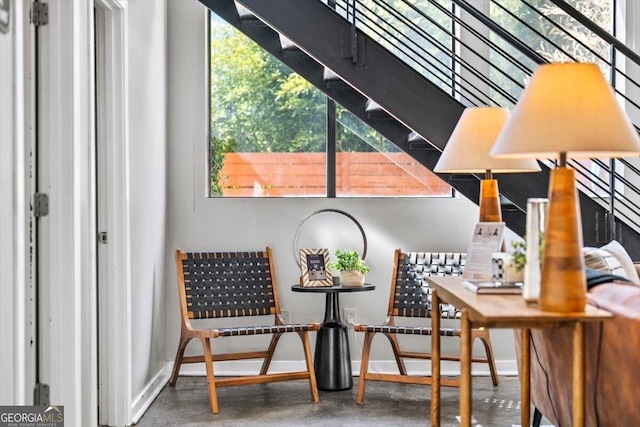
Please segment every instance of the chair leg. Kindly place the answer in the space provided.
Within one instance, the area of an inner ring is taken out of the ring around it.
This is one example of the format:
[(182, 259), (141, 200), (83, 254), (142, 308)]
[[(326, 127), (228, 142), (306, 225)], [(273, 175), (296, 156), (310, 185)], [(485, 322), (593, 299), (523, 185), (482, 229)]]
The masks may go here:
[(535, 427), (540, 427), (542, 420), (542, 414), (538, 408), (536, 407), (534, 407), (533, 421), (532, 426)]
[(365, 389), (366, 381), (366, 375), (368, 371), (368, 365), (371, 345), (375, 332), (365, 332), (363, 348), (362, 352), (360, 373), (357, 392), (356, 401), (357, 404), (362, 404), (364, 400)]
[(302, 341), (305, 358), (307, 369), (309, 373), (309, 385), (313, 403), (319, 403), (320, 401), (315, 372), (312, 360), (311, 353), (311, 349), (309, 341), (308, 333), (305, 331), (298, 333)]
[(187, 345), (190, 341), (192, 337), (186, 337), (181, 336), (173, 367), (172, 374), (169, 381), (169, 385), (173, 387), (176, 384), (182, 362), (183, 356)]
[(402, 359), (400, 355), (400, 350), (398, 341), (396, 335), (388, 334), (384, 335), (389, 339), (396, 361), (399, 371), (401, 375), (407, 375), (406, 368)]
[(210, 344), (210, 338), (200, 338), (203, 346), (206, 369), (208, 387), (210, 404), (211, 412), (215, 414), (219, 412), (216, 389), (214, 372), (213, 365), (213, 361)]
[(479, 338), (482, 342), (484, 346), (487, 357), (488, 362), (491, 376), (492, 380), (494, 386), (498, 386), (499, 380), (496, 367), (491, 344), (489, 329), (485, 328), (481, 328), (479, 329), (474, 329), (472, 332), (472, 343), (475, 338)]
[(260, 371), (260, 375), (265, 375), (267, 372), (273, 357), (275, 350), (277, 344), (282, 334), (274, 334), (271, 339), (267, 352), (267, 356), (265, 357)]

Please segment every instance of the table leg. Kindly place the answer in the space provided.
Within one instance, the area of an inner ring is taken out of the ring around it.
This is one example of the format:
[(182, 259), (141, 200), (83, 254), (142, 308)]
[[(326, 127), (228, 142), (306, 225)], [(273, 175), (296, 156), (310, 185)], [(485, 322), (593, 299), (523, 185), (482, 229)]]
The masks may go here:
[(521, 426), (529, 426), (530, 418), (530, 360), (531, 338), (531, 330), (528, 328), (523, 328), (521, 336), (521, 364), (520, 368), (521, 376)]
[(340, 314), (339, 293), (326, 293), (325, 317), (317, 334), (314, 361), (318, 389), (333, 391), (350, 389), (353, 385), (350, 353), (348, 341), (347, 326), (341, 321)]
[(584, 414), (584, 397), (585, 387), (584, 368), (585, 364), (584, 341), (584, 322), (576, 322), (573, 331), (573, 364), (572, 368), (573, 380), (573, 394), (572, 398), (573, 410), (573, 427), (583, 427), (585, 423)]
[(432, 316), (431, 359), (431, 419), (431, 425), (434, 427), (440, 427), (440, 401), (441, 379), (440, 340), (440, 323), (441, 315), (439, 299), (436, 290), (432, 291)]
[(467, 427), (471, 425), (472, 404), (471, 399), (471, 337), (470, 324), (467, 310), (462, 310), (461, 321), (461, 368), (460, 391), (460, 415), (461, 419), (460, 423), (462, 427)]

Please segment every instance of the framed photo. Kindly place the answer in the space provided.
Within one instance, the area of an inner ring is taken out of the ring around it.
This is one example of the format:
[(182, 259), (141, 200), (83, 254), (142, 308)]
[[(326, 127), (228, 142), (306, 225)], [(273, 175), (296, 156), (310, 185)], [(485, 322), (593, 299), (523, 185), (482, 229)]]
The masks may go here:
[(503, 239), (503, 234), (505, 226), (504, 222), (480, 222), (475, 225), (474, 233), (467, 251), (466, 265), (462, 276), (464, 280), (491, 281), (492, 275), (492, 254), (500, 251)]
[(306, 287), (326, 287), (334, 285), (331, 272), (329, 265), (329, 253), (328, 249), (300, 249), (300, 263), (302, 272), (301, 279), (301, 286)]

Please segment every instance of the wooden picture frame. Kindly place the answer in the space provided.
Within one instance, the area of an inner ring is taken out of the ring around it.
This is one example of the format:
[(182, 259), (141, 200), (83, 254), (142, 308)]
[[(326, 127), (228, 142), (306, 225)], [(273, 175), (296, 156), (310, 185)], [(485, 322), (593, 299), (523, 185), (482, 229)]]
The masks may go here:
[(328, 287), (333, 286), (333, 280), (329, 263), (329, 253), (328, 249), (324, 248), (322, 249), (300, 249), (299, 254), (302, 274), (300, 280), (300, 285), (303, 287)]

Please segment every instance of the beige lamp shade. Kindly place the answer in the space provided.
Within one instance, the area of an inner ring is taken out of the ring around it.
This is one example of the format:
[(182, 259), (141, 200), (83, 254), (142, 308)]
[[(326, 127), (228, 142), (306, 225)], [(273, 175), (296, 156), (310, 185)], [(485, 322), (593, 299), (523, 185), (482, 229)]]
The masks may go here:
[(550, 178), (547, 228), (545, 234), (540, 283), (540, 306), (542, 310), (557, 312), (582, 312), (586, 305), (586, 281), (582, 248), (582, 224), (574, 170), (566, 167), (566, 157), (624, 157), (640, 152), (640, 139), (627, 116), (618, 102), (612, 89), (596, 65), (580, 63), (546, 64), (539, 67), (518, 102), (511, 116), (489, 154), (507, 158), (560, 158), (560, 167), (552, 170)]
[(486, 178), (481, 181), (479, 203), (480, 212), (479, 219), (483, 222), (501, 222), (502, 218), (497, 179), (491, 179), (491, 173), (520, 172), (531, 172), (540, 170), (536, 161), (531, 159), (497, 159), (489, 156), (489, 152), (510, 115), (508, 109), (495, 107), (471, 107), (464, 110), (434, 170), (440, 173), (484, 173)]
[(489, 154), (502, 158), (558, 158), (560, 153), (566, 153), (567, 157), (582, 158), (624, 157), (640, 153), (640, 138), (615, 96), (614, 91), (605, 79), (600, 69), (594, 64), (578, 63), (542, 64), (533, 75), (529, 84), (521, 96), (511, 116)]
[(441, 156), (434, 169), (435, 172), (444, 173), (484, 173), (487, 169), (494, 173), (517, 172), (532, 172), (541, 170), (536, 161), (531, 159), (500, 159), (489, 156), (489, 152), (497, 139), (500, 133), (510, 116), (510, 112), (506, 108), (492, 107), (469, 107), (464, 110)]

